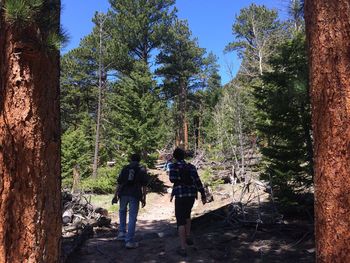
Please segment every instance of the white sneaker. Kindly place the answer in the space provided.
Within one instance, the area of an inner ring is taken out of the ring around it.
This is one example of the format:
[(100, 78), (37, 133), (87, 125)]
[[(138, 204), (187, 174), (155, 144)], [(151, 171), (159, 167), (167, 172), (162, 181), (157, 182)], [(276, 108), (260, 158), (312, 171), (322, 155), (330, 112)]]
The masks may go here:
[(127, 242), (125, 246), (127, 249), (133, 249), (138, 247), (139, 246), (138, 242)]
[(126, 235), (125, 233), (121, 232), (120, 232), (117, 237), (116, 240), (121, 241), (125, 241)]

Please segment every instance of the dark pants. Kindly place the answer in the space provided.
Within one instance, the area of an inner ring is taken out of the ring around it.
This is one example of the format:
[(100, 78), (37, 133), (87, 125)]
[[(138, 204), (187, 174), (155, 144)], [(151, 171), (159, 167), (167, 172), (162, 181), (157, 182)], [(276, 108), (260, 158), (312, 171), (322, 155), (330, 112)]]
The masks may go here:
[(186, 225), (186, 219), (190, 219), (191, 214), (191, 210), (193, 206), (195, 199), (195, 197), (176, 197), (175, 200), (175, 214), (177, 222), (177, 226), (181, 226)]

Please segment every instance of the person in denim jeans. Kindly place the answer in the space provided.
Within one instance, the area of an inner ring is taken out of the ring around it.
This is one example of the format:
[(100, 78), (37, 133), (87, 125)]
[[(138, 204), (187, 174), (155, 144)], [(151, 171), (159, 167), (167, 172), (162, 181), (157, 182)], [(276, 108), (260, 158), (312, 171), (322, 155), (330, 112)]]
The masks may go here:
[[(134, 239), (137, 218), (139, 207), (140, 200), (143, 208), (146, 203), (145, 195), (146, 193), (146, 186), (148, 182), (148, 178), (146, 169), (140, 165), (140, 155), (136, 154), (131, 155), (131, 160), (128, 165), (124, 166), (118, 177), (117, 181), (118, 185), (115, 195), (112, 201), (112, 204), (120, 201), (119, 208), (119, 220), (120, 218), (119, 232), (117, 240), (125, 241), (126, 248), (138, 248), (138, 243)], [(127, 210), (129, 207), (129, 218), (128, 227), (126, 230), (126, 224)]]

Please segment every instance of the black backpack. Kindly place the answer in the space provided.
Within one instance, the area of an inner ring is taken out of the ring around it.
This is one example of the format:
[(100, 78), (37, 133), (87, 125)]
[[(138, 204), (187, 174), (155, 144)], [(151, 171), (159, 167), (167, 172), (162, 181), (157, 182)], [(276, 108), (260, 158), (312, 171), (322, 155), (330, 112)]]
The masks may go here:
[(138, 180), (138, 176), (140, 169), (140, 167), (136, 166), (127, 166), (124, 170), (122, 174), (122, 182), (126, 185), (131, 186), (135, 184)]
[(184, 163), (182, 167), (179, 169), (180, 183), (181, 185), (190, 186), (194, 185), (194, 183), (191, 174), (191, 168), (192, 168), (191, 164), (185, 163)]

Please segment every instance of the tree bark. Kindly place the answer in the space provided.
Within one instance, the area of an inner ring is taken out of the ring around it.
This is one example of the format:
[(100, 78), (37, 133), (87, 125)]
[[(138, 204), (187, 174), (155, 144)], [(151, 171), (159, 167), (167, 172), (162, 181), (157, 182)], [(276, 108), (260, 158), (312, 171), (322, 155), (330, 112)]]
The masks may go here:
[(181, 147), (182, 149), (187, 150), (188, 148), (188, 136), (187, 121), (186, 117), (187, 107), (187, 88), (186, 81), (182, 79), (180, 79), (179, 84), (178, 111), (179, 121), (178, 126), (179, 124), (178, 131), (179, 137), (178, 139), (179, 143), (177, 146)]
[(350, 262), (350, 174), (350, 68), (350, 0), (321, 0), (317, 1), (307, 0), (305, 8), (306, 25), (309, 49), (312, 116), (312, 124), (314, 140), (315, 224), (316, 250), (316, 262), (324, 262), (341, 263)]
[(185, 117), (183, 122), (184, 132), (184, 150), (188, 150), (189, 146), (188, 148), (188, 124), (186, 116)]
[(0, 9), (0, 28), (1, 32), (0, 43), (0, 163), (0, 263), (38, 262), (59, 262), (60, 250), (61, 222), (60, 165), (60, 129), (59, 106), (59, 52), (47, 52), (45, 48), (39, 44), (38, 34), (40, 34), (35, 24), (31, 24), (25, 29), (16, 28), (5, 21), (3, 11)]

